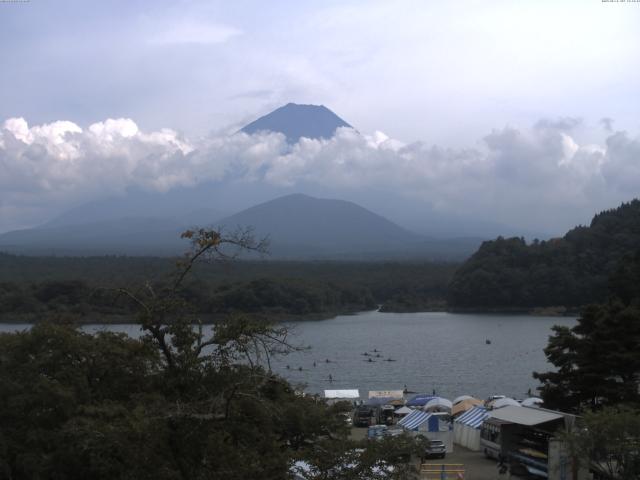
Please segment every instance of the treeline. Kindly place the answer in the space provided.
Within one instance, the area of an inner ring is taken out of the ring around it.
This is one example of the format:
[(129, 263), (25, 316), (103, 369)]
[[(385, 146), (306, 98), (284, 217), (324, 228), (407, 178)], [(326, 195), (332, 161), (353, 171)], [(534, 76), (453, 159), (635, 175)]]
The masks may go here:
[(18, 283), (4, 282), (0, 283), (0, 316), (5, 317), (9, 320), (28, 320), (35, 319), (42, 315), (53, 314), (71, 314), (84, 315), (92, 313), (126, 315), (132, 311), (132, 302), (127, 298), (107, 289), (93, 288), (83, 281), (75, 280), (61, 280), (36, 283)]
[[(292, 281), (269, 279), (258, 279), (252, 281), (227, 284), (211, 287), (201, 282), (187, 284), (181, 293), (197, 313), (208, 315), (224, 314), (237, 312), (270, 315), (298, 315), (351, 312), (376, 308), (376, 304), (368, 289), (355, 286), (340, 286), (330, 283)], [(73, 280), (60, 280), (31, 284), (0, 283), (0, 315), (19, 320), (32, 320), (44, 314), (74, 314), (80, 317), (95, 314), (102, 316), (117, 315), (131, 315), (135, 306), (129, 297), (114, 289), (93, 287), (83, 281)]]
[(302, 315), (306, 314), (357, 311), (376, 308), (376, 304), (369, 290), (363, 287), (348, 285), (339, 286), (333, 283), (307, 282), (300, 281), (263, 278), (247, 282), (241, 282), (233, 284), (224, 284), (216, 288), (202, 306), (209, 313), (228, 313), (237, 312), (287, 314)]
[[(415, 311), (443, 305), (447, 286), (456, 268), (455, 264), (421, 263), (295, 262), (237, 261), (232, 263), (201, 264), (195, 268), (189, 282), (182, 287), (182, 295), (198, 313), (213, 316), (235, 312), (240, 312), (284, 318), (294, 316), (315, 318), (372, 309), (382, 304), (387, 311)], [(115, 289), (121, 287), (134, 288), (148, 281), (157, 288), (170, 280), (176, 261), (161, 258), (117, 257), (26, 257), (0, 254), (0, 318), (6, 321), (32, 321), (49, 314), (72, 314), (82, 317), (101, 317), (130, 315), (135, 306), (127, 296), (119, 294)]]
[(529, 309), (539, 307), (563, 306), (574, 309), (591, 303), (604, 301), (609, 293), (608, 280), (626, 255), (632, 255), (640, 245), (640, 201), (634, 200), (617, 208), (597, 214), (588, 227), (582, 226), (572, 229), (564, 237), (545, 241), (537, 241), (527, 244), (523, 238), (500, 238), (482, 244), (480, 248), (456, 273), (449, 287), (448, 298), (449, 306), (455, 309)]

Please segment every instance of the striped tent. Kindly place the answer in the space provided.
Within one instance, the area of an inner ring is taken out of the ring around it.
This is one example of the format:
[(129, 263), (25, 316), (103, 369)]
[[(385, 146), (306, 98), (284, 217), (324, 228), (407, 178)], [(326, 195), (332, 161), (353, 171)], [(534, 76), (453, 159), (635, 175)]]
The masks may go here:
[(453, 452), (453, 433), (451, 429), (451, 424), (445, 419), (449, 416), (444, 416), (420, 410), (415, 410), (409, 414), (398, 422), (404, 429), (425, 436), (431, 440), (442, 440), (446, 447), (446, 451), (450, 453)]
[[(425, 412), (420, 410), (415, 410), (403, 418), (397, 423), (405, 429), (417, 431), (418, 429), (426, 423), (433, 417), (437, 424), (437, 419), (430, 413)], [(427, 427), (431, 426), (427, 423)]]
[(475, 406), (454, 420), (454, 442), (473, 451), (480, 451), (480, 428), (485, 419), (489, 416), (487, 409), (479, 406)]
[(466, 412), (455, 419), (455, 423), (460, 423), (471, 427), (472, 428), (479, 428), (483, 422), (489, 414), (486, 408), (478, 406), (476, 406)]

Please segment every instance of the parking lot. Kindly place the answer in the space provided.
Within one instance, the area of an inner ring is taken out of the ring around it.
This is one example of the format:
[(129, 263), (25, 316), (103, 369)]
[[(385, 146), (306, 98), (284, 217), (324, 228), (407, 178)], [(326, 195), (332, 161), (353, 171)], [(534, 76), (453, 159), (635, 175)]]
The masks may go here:
[[(442, 464), (449, 465), (448, 469), (464, 469), (464, 480), (506, 480), (507, 475), (499, 475), (496, 461), (486, 458), (482, 453), (471, 451), (457, 445), (454, 445), (454, 452), (447, 454), (445, 459), (426, 460), (423, 465), (433, 466), (433, 470), (440, 469)], [(351, 437), (357, 440), (366, 438), (367, 432), (367, 428), (356, 428), (352, 428)], [(433, 473), (423, 473), (420, 478), (425, 479), (440, 479), (440, 475)], [(455, 479), (455, 475), (449, 475), (447, 479)], [(415, 459), (416, 467), (420, 460)], [(461, 465), (461, 467), (453, 467), (450, 465)], [(518, 478), (513, 475), (512, 478)]]
[[(488, 480), (505, 479), (507, 475), (498, 475), (497, 462), (494, 460), (487, 459), (481, 452), (474, 452), (455, 445), (454, 452), (448, 454), (444, 460), (429, 460), (424, 462), (422, 466), (427, 465), (433, 466), (434, 470), (438, 469), (438, 465), (444, 464), (453, 465), (461, 465), (461, 467), (456, 467), (464, 469), (464, 480)], [(423, 474), (421, 478), (427, 478), (431, 479), (440, 478), (434, 473), (427, 474)], [(456, 478), (451, 475), (447, 478)]]

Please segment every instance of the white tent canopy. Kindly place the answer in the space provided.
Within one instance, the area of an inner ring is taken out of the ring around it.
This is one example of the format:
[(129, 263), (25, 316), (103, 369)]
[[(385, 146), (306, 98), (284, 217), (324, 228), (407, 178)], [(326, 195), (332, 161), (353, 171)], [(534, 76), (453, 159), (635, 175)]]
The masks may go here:
[(532, 407), (538, 406), (543, 404), (544, 402), (541, 398), (535, 397), (531, 397), (526, 399), (521, 402), (522, 406), (534, 406)]
[(469, 395), (462, 395), (455, 398), (452, 403), (455, 405), (456, 404), (460, 402), (465, 400), (474, 399), (474, 397)]
[(512, 398), (507, 397), (505, 398), (501, 398), (491, 402), (490, 406), (494, 409), (497, 409), (502, 408), (507, 406), (511, 406), (520, 407), (520, 403), (516, 400)]
[(450, 412), (453, 405), (451, 401), (445, 398), (437, 397), (432, 399), (425, 404), (423, 408), (426, 411), (438, 411), (447, 410)]
[(358, 389), (344, 389), (342, 390), (325, 390), (324, 395), (326, 399), (358, 399), (360, 396)]
[(398, 415), (405, 415), (409, 414), (414, 411), (414, 410), (408, 407), (404, 406), (395, 411), (395, 414)]

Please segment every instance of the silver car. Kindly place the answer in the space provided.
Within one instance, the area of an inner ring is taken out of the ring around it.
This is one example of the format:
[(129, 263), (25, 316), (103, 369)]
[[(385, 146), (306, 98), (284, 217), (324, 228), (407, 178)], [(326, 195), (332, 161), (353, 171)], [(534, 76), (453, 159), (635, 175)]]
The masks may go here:
[(424, 452), (423, 458), (445, 458), (446, 454), (446, 447), (442, 440), (429, 440)]

